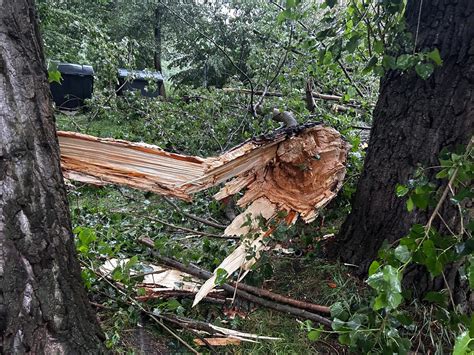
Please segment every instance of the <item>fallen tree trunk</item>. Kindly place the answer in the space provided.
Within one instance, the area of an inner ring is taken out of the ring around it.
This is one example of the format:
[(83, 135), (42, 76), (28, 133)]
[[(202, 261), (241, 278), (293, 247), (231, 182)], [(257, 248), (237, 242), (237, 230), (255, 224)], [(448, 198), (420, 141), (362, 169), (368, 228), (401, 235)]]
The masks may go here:
[[(119, 140), (99, 138), (72, 132), (58, 132), (63, 173), (66, 178), (88, 183), (103, 185), (109, 183), (128, 186), (190, 201), (193, 194), (221, 183), (226, 183), (214, 197), (219, 201), (246, 189), (246, 191), (236, 204), (247, 209), (235, 218), (225, 230), (223, 235), (249, 237), (222, 262), (217, 269), (224, 269), (229, 276), (241, 267), (247, 273), (260, 255), (264, 238), (269, 237), (275, 228), (274, 223), (284, 222), (291, 226), (300, 216), (307, 223), (315, 219), (320, 209), (336, 196), (344, 178), (346, 157), (349, 146), (333, 128), (312, 123), (304, 125), (283, 129), (249, 140), (217, 157), (205, 158), (169, 153), (156, 146)], [(201, 288), (196, 295), (194, 305), (215, 287), (215, 273)], [(254, 250), (254, 258), (247, 259), (247, 241)], [(268, 227), (261, 229), (263, 218)]]
[(280, 210), (294, 211), (300, 214), (305, 221), (311, 221), (317, 216), (315, 209), (322, 207), (336, 194), (345, 174), (345, 162), (348, 145), (336, 130), (321, 125), (310, 124), (301, 126), (278, 130), (271, 134), (258, 137), (250, 140), (217, 157), (203, 158), (170, 153), (151, 145), (90, 136), (73, 132), (58, 131), (61, 154), (61, 162), (64, 175), (68, 179), (99, 185), (114, 184), (127, 186), (189, 201), (192, 194), (235, 178), (226, 184), (215, 197), (220, 200), (247, 188), (246, 193), (238, 204), (244, 206), (264, 196)]

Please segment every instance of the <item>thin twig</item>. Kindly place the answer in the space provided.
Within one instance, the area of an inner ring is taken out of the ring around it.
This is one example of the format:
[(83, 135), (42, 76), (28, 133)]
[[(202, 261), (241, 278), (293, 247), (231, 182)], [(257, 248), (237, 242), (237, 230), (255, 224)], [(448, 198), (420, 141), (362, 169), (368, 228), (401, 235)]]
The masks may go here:
[(423, 3), (423, 0), (420, 0), (419, 12), (418, 15), (417, 26), (416, 30), (414, 43), (413, 54), (417, 53), (416, 52), (416, 49), (419, 32), (419, 28), (421, 20), (421, 16)]
[[(365, 96), (360, 89), (355, 83), (347, 70), (341, 60), (337, 59), (337, 63), (342, 70), (344, 74), (349, 81), (361, 97), (364, 98)], [(297, 20), (298, 24), (309, 33), (313, 35), (313, 31), (311, 31), (301, 20)], [(285, 10), (285, 8), (279, 4), (271, 0), (270, 3), (276, 6), (281, 10)], [(327, 45), (324, 42), (320, 41), (320, 42), (324, 49), (327, 49)]]
[[(244, 76), (249, 85), (252, 92), (254, 91), (254, 86), (252, 81), (245, 71), (243, 71), (240, 67), (235, 64), (233, 60), (227, 52), (212, 38), (203, 33), (198, 27), (193, 25), (180, 15), (174, 11), (166, 4), (160, 1), (157, 2), (165, 7), (170, 13), (183, 22), (192, 28), (203, 37), (210, 41), (210, 42), (214, 44), (219, 51), (221, 51), (231, 64), (240, 74)], [(251, 95), (250, 102), (251, 107), (253, 107), (253, 95)]]
[[(451, 178), (450, 179), (446, 187), (443, 192), (443, 193), (427, 223), (426, 228), (428, 232), (431, 227), (432, 223), (434, 219), (438, 213), (448, 194), (456, 178), (459, 171), (459, 167), (456, 167)], [(471, 148), (474, 141), (474, 139), (471, 137), (470, 141), (466, 148), (466, 154), (469, 154)]]
[(227, 226), (208, 220), (203, 218), (189, 213), (184, 211), (176, 204), (170, 199), (168, 197), (164, 196), (163, 195), (163, 199), (169, 204), (178, 212), (182, 215), (206, 225), (219, 229), (225, 230)]
[(449, 297), (450, 297), (450, 301), (452, 304), (453, 310), (456, 311), (456, 305), (454, 301), (453, 295), (450, 287), (445, 275), (444, 271), (442, 271), (442, 276), (445, 284), (448, 291)]
[[(110, 281), (107, 277), (104, 277), (104, 281), (105, 281), (116, 290), (121, 294), (127, 298), (132, 304), (136, 306), (145, 313), (152, 319), (161, 326), (169, 333), (174, 337), (186, 347), (195, 354), (200, 354), (195, 349), (186, 342), (178, 335), (168, 327), (152, 313), (147, 310), (138, 302), (126, 293), (119, 287), (114, 283)], [(98, 276), (102, 277), (101, 273), (96, 270), (91, 268), (90, 270)]]
[(204, 236), (216, 238), (227, 239), (240, 239), (240, 237), (222, 235), (205, 232), (195, 230), (181, 226), (179, 226), (172, 224), (160, 219), (155, 217), (147, 216), (147, 219), (157, 222), (175, 229), (181, 230), (192, 233)]
[(262, 94), (260, 98), (253, 108), (253, 112), (256, 112), (256, 110), (261, 104), (262, 106), (263, 101), (268, 90), (280, 73), (281, 70), (286, 61), (291, 47), (291, 43), (293, 36), (294, 29), (292, 25), (291, 28), (287, 46), (286, 45), (286, 50), (282, 60), (281, 61), (278, 65), (274, 75), (272, 79), (266, 84)]

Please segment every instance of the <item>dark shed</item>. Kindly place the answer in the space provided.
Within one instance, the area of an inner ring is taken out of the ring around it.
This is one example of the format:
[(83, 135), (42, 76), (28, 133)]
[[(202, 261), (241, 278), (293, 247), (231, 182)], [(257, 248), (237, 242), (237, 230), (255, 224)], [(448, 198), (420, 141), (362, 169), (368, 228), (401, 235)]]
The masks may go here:
[[(124, 91), (134, 91), (132, 90), (140, 91), (142, 96), (151, 97), (155, 97), (160, 96), (162, 86), (164, 80), (162, 74), (158, 72), (140, 71), (136, 70), (118, 69), (118, 73), (119, 85), (117, 94), (122, 96)], [(148, 83), (151, 81), (156, 82), (157, 86), (156, 90), (147, 89)]]
[(84, 104), (84, 100), (92, 97), (94, 77), (94, 71), (92, 66), (67, 63), (60, 63), (58, 66), (58, 70), (61, 74), (61, 84), (53, 81), (50, 85), (53, 99), (59, 109), (73, 110), (81, 108)]

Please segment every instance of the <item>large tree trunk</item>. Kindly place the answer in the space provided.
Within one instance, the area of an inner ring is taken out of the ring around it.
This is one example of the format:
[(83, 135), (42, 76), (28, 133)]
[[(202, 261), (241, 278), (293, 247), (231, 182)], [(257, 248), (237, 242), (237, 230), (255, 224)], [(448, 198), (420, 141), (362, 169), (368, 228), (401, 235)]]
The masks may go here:
[[(419, 31), (417, 39), (417, 51), (439, 49), (443, 60), (443, 65), (437, 68), (429, 79), (423, 80), (412, 69), (407, 72), (388, 71), (382, 80), (379, 99), (374, 112), (374, 122), (363, 172), (358, 185), (352, 212), (342, 227), (336, 243), (329, 252), (338, 256), (344, 261), (358, 265), (360, 275), (364, 274), (385, 239), (392, 242), (406, 235), (411, 225), (415, 223), (425, 224), (430, 211), (407, 212), (404, 199), (395, 196), (396, 183), (406, 183), (419, 165), (426, 167), (439, 165), (439, 154), (442, 148), (467, 143), (473, 133), (474, 115), (474, 0), (453, 0), (425, 1), (420, 8), (420, 1), (408, 1), (406, 12), (407, 24), (415, 39), (419, 19)], [(448, 202), (443, 205), (445, 219), (452, 225), (456, 224), (454, 207), (450, 207)]]
[[(162, 25), (163, 13), (164, 9), (162, 5), (157, 5), (154, 14), (154, 21), (155, 19), (154, 28), (154, 38), (155, 42), (154, 57), (154, 63), (155, 69), (159, 72), (163, 74), (162, 69)], [(166, 99), (166, 93), (164, 83), (160, 83), (160, 95)]]
[(58, 145), (40, 38), (36, 22), (33, 0), (0, 1), (0, 242), (0, 353), (11, 354), (30, 352), (36, 354), (73, 354), (98, 353), (102, 351), (102, 334), (95, 316), (91, 309), (82, 281), (72, 234), (65, 189), (61, 172)]

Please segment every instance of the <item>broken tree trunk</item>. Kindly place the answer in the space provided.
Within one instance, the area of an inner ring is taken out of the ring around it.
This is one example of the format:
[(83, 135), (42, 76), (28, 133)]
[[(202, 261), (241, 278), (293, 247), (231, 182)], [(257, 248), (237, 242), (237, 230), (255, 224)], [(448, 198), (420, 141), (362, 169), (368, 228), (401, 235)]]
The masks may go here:
[[(219, 201), (242, 190), (247, 189), (237, 205), (248, 208), (235, 218), (224, 231), (225, 235), (246, 237), (242, 244), (229, 255), (217, 269), (224, 269), (229, 276), (241, 267), (244, 271), (243, 278), (259, 256), (265, 240), (274, 230), (270, 223), (284, 221), (290, 226), (300, 217), (306, 222), (314, 221), (320, 208), (324, 207), (337, 193), (341, 186), (345, 173), (345, 162), (349, 146), (333, 128), (312, 123), (300, 126), (283, 129), (250, 140), (217, 157), (205, 158), (169, 153), (156, 146), (119, 140), (99, 138), (72, 132), (58, 132), (61, 154), (62, 169), (66, 178), (101, 185), (109, 183), (128, 186), (190, 201), (192, 194), (222, 183), (226, 183), (214, 197)], [(195, 305), (214, 288), (216, 273), (202, 287), (195, 297)], [(255, 256), (248, 261), (247, 255), (248, 243), (253, 250)], [(264, 231), (260, 228), (262, 217), (267, 225)], [(252, 223), (246, 223), (250, 217)]]
[(295, 211), (307, 222), (313, 220), (317, 215), (315, 210), (325, 205), (337, 192), (342, 182), (345, 172), (345, 162), (348, 145), (336, 130), (320, 125), (311, 124), (279, 130), (272, 134), (254, 138), (217, 157), (205, 158), (169, 153), (156, 146), (119, 140), (99, 138), (73, 132), (58, 132), (61, 151), (61, 160), (64, 177), (81, 182), (103, 185), (108, 183), (127, 186), (189, 201), (193, 194), (231, 179), (215, 197), (220, 200), (247, 187), (247, 191), (239, 203), (243, 207), (263, 196), (278, 210)]

